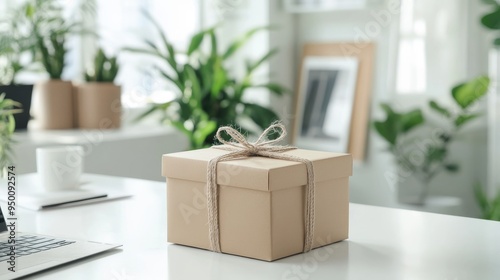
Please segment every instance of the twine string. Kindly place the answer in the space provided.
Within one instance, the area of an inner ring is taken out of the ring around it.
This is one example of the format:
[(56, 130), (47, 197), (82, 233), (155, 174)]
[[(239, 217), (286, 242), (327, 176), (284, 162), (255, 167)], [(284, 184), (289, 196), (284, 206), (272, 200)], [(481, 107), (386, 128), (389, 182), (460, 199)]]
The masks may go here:
[[(313, 245), (314, 233), (315, 184), (313, 164), (310, 160), (282, 153), (297, 148), (290, 146), (273, 145), (285, 138), (287, 133), (285, 126), (281, 123), (275, 123), (265, 129), (255, 142), (249, 142), (240, 132), (233, 128), (228, 126), (220, 127), (216, 134), (217, 139), (224, 145), (212, 146), (216, 148), (231, 151), (231, 153), (219, 156), (210, 160), (208, 164), (207, 173), (207, 198), (209, 237), (211, 250), (215, 252), (221, 252), (219, 225), (218, 202), (217, 171), (217, 165), (219, 162), (253, 156), (259, 156), (277, 159), (304, 163), (306, 165), (307, 177), (304, 215), (305, 231), (304, 242), (304, 252), (310, 251)], [(268, 135), (274, 132), (279, 136), (275, 139), (269, 140)], [(229, 135), (231, 140), (227, 141), (222, 136), (223, 131)]]

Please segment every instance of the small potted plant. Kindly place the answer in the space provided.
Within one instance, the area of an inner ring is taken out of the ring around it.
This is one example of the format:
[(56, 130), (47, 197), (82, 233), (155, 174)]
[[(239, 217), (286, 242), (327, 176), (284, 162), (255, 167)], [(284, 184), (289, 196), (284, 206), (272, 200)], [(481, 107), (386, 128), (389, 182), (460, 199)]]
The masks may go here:
[(119, 128), (121, 123), (121, 87), (113, 83), (119, 70), (119, 66), (116, 57), (107, 56), (102, 49), (99, 49), (95, 56), (93, 67), (89, 69), (85, 75), (85, 83), (77, 86), (77, 123), (79, 128), (90, 129), (106, 129)]
[(397, 166), (397, 174), (386, 174), (386, 179), (397, 186), (399, 202), (411, 204), (423, 204), (428, 194), (430, 182), (443, 171), (452, 172), (458, 172), (460, 165), (452, 160), (453, 155), (450, 151), (450, 146), (462, 128), (471, 121), (481, 116), (481, 113), (473, 110), (472, 105), (482, 98), (487, 92), (490, 83), (489, 78), (481, 76), (456, 86), (451, 91), (451, 96), (456, 106), (448, 108), (439, 104), (434, 100), (429, 101), (429, 110), (439, 115), (448, 123), (448, 127), (436, 127), (427, 137), (425, 141), (420, 141), (416, 134), (417, 130), (423, 128), (425, 121), (424, 115), (420, 109), (416, 109), (406, 112), (399, 112), (395, 110), (388, 104), (380, 105), (386, 114), (385, 120), (375, 120), (374, 125), (375, 131), (388, 143), (388, 151), (394, 156)]
[(36, 59), (42, 65), (43, 69), (49, 76), (49, 80), (37, 82), (34, 87), (32, 112), (37, 128), (42, 129), (68, 129), (73, 127), (73, 89), (71, 81), (63, 81), (61, 77), (66, 63), (65, 56), (68, 51), (67, 46), (67, 38), (74, 27), (63, 17), (62, 6), (52, 0), (46, 1), (29, 1), (26, 8), (30, 22), (30, 27), (35, 43)]
[[(67, 81), (62, 79), (63, 72), (66, 65), (66, 55), (69, 51), (67, 42), (71, 36), (90, 32), (83, 30), (81, 22), (76, 22), (70, 19), (66, 19), (63, 14), (63, 8), (60, 1), (54, 0), (31, 0), (27, 2), (25, 10), (30, 24), (30, 31), (34, 40), (34, 44), (35, 60), (41, 64), (44, 71), (49, 76), (49, 80), (39, 82), (35, 84), (34, 91), (32, 113), (36, 121), (36, 127), (42, 129), (68, 129), (74, 127), (74, 114), (73, 105), (74, 101), (73, 86), (71, 81)], [(82, 1), (79, 11), (93, 13), (92, 1)]]

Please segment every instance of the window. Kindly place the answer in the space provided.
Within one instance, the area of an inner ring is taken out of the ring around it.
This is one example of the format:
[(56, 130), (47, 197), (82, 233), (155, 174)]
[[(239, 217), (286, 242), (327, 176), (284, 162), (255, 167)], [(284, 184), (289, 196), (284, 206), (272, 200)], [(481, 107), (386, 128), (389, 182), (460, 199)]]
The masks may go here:
[(99, 44), (109, 53), (119, 53), (119, 59), (121, 68), (116, 82), (122, 86), (122, 100), (124, 107), (143, 107), (148, 101), (164, 102), (176, 95), (174, 89), (170, 87), (162, 80), (154, 76), (154, 66), (155, 58), (143, 55), (118, 51), (125, 46), (143, 46), (143, 37), (158, 43), (160, 38), (156, 31), (151, 24), (144, 16), (141, 11), (148, 11), (160, 24), (164, 29), (169, 41), (173, 44), (174, 48), (183, 50), (187, 48), (190, 37), (200, 29), (200, 0), (169, 1), (161, 0), (129, 0), (125, 1), (117, 0), (98, 1), (97, 14), (97, 24), (100, 37)]
[(399, 94), (420, 93), (425, 92), (427, 87), (426, 74), (426, 48), (425, 44), (426, 30), (427, 26), (425, 20), (416, 14), (415, 5), (415, 0), (404, 0), (401, 5), (400, 35), (397, 71), (396, 89)]
[(401, 7), (399, 37), (399, 51), (397, 56), (396, 91), (399, 95), (417, 94), (448, 95), (451, 86), (464, 79), (467, 73), (467, 66), (463, 59), (467, 57), (467, 34), (463, 31), (468, 29), (467, 20), (468, 1), (444, 0), (439, 1), (429, 0), (402, 0)]

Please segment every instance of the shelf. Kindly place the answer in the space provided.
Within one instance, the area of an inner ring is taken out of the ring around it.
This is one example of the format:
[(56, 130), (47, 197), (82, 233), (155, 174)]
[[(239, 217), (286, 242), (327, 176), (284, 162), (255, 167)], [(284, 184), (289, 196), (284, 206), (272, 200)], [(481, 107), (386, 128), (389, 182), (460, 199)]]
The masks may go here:
[(140, 126), (132, 126), (119, 129), (105, 130), (85, 130), (81, 129), (61, 130), (32, 130), (14, 133), (14, 139), (17, 143), (18, 146), (29, 145), (38, 145), (71, 144), (82, 144), (95, 141), (104, 142), (126, 140), (160, 136), (175, 133), (174, 129), (170, 127), (150, 126), (152, 127)]
[(160, 171), (162, 154), (184, 150), (188, 147), (188, 142), (184, 135), (170, 127), (159, 127), (132, 126), (114, 130), (61, 130), (16, 132), (14, 136), (15, 142), (13, 146), (14, 164), (19, 174), (36, 172), (36, 148), (48, 146), (71, 145), (82, 145), (84, 152), (84, 171), (91, 173), (154, 180), (164, 180)]

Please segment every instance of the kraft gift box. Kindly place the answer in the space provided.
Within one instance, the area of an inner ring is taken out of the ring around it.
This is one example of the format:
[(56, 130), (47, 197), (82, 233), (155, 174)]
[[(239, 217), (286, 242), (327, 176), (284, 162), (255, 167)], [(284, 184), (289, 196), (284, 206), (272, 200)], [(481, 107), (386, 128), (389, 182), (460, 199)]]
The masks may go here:
[[(217, 176), (220, 247), (222, 252), (262, 260), (271, 261), (303, 252), (304, 248), (305, 189), (307, 181), (307, 173), (305, 163), (253, 156), (244, 158), (219, 162), (217, 166)], [(167, 182), (167, 204), (168, 242), (210, 250), (206, 189), (207, 167), (209, 161), (214, 158), (231, 152), (215, 148), (202, 149), (163, 155), (162, 162), (162, 173)], [(315, 220), (313, 248), (337, 242), (348, 238), (348, 213), (349, 209), (348, 186), (349, 177), (352, 173), (352, 155), (296, 149), (282, 153), (310, 160), (313, 164), (315, 181)]]

